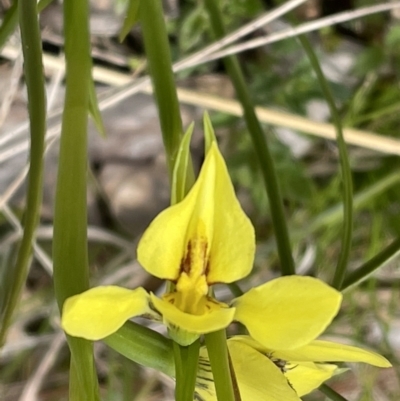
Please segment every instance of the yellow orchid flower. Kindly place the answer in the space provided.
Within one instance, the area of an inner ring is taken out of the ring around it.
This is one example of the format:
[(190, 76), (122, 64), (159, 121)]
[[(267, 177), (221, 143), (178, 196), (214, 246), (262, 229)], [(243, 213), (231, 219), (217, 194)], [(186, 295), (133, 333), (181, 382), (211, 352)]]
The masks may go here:
[[(229, 342), (231, 350), (240, 347), (261, 358), (255, 343), (274, 353), (272, 357), (287, 361), (298, 361), (289, 354), (281, 356), (277, 350), (286, 352), (307, 347), (325, 330), (339, 310), (342, 297), (340, 293), (320, 280), (310, 277), (291, 276), (278, 278), (252, 289), (228, 305), (217, 300), (212, 296), (211, 285), (218, 283), (230, 283), (245, 277), (251, 271), (255, 249), (255, 239), (253, 226), (241, 208), (236, 196), (223, 158), (215, 141), (210, 140), (205, 161), (195, 184), (183, 200), (160, 213), (146, 230), (138, 246), (138, 260), (150, 274), (174, 283), (173, 289), (160, 298), (147, 292), (142, 288), (131, 290), (115, 286), (97, 287), (67, 299), (63, 307), (62, 326), (68, 334), (92, 340), (99, 340), (115, 332), (130, 318), (140, 315), (149, 315), (163, 320), (170, 329), (170, 336), (182, 345), (189, 345), (202, 334), (225, 328), (235, 319), (246, 326), (254, 342), (251, 346), (243, 341)], [(293, 373), (307, 368), (319, 372), (321, 378), (331, 374), (331, 368), (324, 365), (302, 365)], [(305, 361), (311, 364), (320, 359)], [(275, 364), (268, 363), (269, 369)]]
[(138, 259), (145, 269), (153, 275), (174, 283), (174, 289), (160, 298), (141, 289), (130, 290), (114, 286), (98, 287), (70, 298), (64, 303), (62, 325), (67, 334), (93, 340), (101, 339), (115, 332), (129, 318), (144, 314), (161, 317), (170, 330), (170, 336), (181, 345), (189, 345), (202, 334), (225, 328), (235, 319), (247, 327), (251, 336), (265, 346), (274, 349), (295, 348), (306, 344), (321, 334), (336, 314), (341, 302), (341, 294), (321, 281), (310, 277), (283, 277), (254, 288), (228, 305), (220, 302), (211, 296), (210, 286), (217, 283), (231, 283), (244, 277), (251, 271), (255, 249), (255, 239), (253, 226), (241, 208), (236, 196), (223, 158), (214, 140), (210, 145), (197, 181), (183, 201), (168, 208), (159, 214), (145, 232), (138, 246)]
[(255, 249), (255, 239), (253, 226), (242, 210), (236, 196), (224, 161), (215, 141), (209, 147), (205, 161), (196, 182), (186, 197), (180, 202), (166, 209), (156, 217), (144, 234), (138, 246), (138, 260), (150, 274), (176, 283), (173, 292), (165, 294), (160, 300), (153, 294), (148, 294), (142, 289), (133, 290), (129, 297), (127, 290), (114, 286), (98, 287), (67, 299), (63, 307), (62, 326), (69, 335), (95, 340), (103, 338), (118, 330), (127, 319), (138, 315), (159, 313), (171, 329), (171, 336), (183, 345), (187, 345), (194, 341), (199, 335), (227, 327), (234, 317), (235, 310), (211, 297), (210, 286), (216, 283), (231, 283), (244, 277), (251, 271)]
[[(342, 294), (316, 278), (296, 276), (281, 277), (254, 288), (226, 305), (213, 297), (211, 286), (217, 283), (231, 283), (247, 276), (251, 270), (255, 251), (255, 238), (253, 226), (241, 208), (236, 196), (223, 158), (213, 137), (208, 136), (207, 154), (197, 181), (184, 199), (160, 213), (148, 227), (138, 246), (138, 260), (149, 273), (172, 283), (171, 290), (159, 298), (141, 288), (131, 290), (115, 286), (96, 287), (67, 299), (63, 307), (62, 326), (68, 334), (92, 340), (99, 340), (115, 332), (130, 318), (141, 315), (163, 320), (168, 327), (171, 338), (184, 346), (190, 344), (203, 334), (226, 328), (234, 319), (246, 326), (250, 336), (234, 336), (227, 343), (242, 401), (300, 401), (300, 397), (310, 392), (332, 376), (344, 370), (329, 362), (341, 361), (348, 362), (359, 361), (382, 367), (391, 366), (386, 359), (374, 353), (354, 347), (317, 340), (338, 312), (342, 298)], [(195, 399), (199, 401), (217, 401), (207, 350), (203, 347), (200, 353)]]
[[(390, 367), (391, 365), (385, 358), (373, 352), (351, 346), (325, 341), (315, 340), (304, 346), (290, 350), (286, 349), (278, 351), (266, 348), (249, 336), (235, 336), (228, 340), (228, 347), (234, 369), (234, 373), (239, 389), (242, 401), (252, 401), (256, 400), (271, 401), (302, 401), (298, 398), (308, 394), (334, 375), (342, 373), (346, 369), (340, 369), (334, 364), (327, 362), (362, 362), (381, 367)], [(196, 388), (196, 401), (216, 401), (217, 399), (206, 348), (204, 346), (200, 351), (199, 367)], [(296, 334), (292, 332), (292, 336), (295, 341)]]
[(63, 307), (62, 326), (68, 334), (92, 340), (98, 340), (111, 334), (120, 328), (126, 320), (139, 315), (151, 315), (156, 318), (161, 318), (170, 329), (170, 336), (182, 345), (189, 345), (202, 334), (225, 328), (235, 319), (247, 327), (251, 336), (265, 346), (274, 349), (287, 349), (296, 348), (306, 344), (321, 334), (336, 314), (341, 302), (341, 294), (321, 281), (310, 277), (291, 276), (274, 280), (251, 290), (228, 305), (218, 301), (212, 296), (211, 285), (218, 283), (231, 283), (248, 275), (252, 267), (255, 249), (254, 228), (238, 202), (223, 158), (215, 141), (210, 140), (205, 161), (195, 184), (183, 200), (160, 213), (146, 230), (138, 246), (138, 260), (150, 274), (174, 283), (174, 289), (159, 298), (141, 288), (130, 290), (115, 286), (97, 287), (67, 299)]
[[(63, 307), (62, 326), (68, 334), (92, 340), (99, 340), (115, 332), (130, 318), (140, 315), (149, 315), (163, 320), (170, 329), (170, 336), (182, 345), (189, 345), (202, 334), (225, 328), (235, 319), (245, 325), (250, 335), (229, 339), (228, 345), (242, 400), (295, 401), (338, 372), (338, 367), (325, 362), (336, 361), (360, 361), (383, 367), (390, 366), (389, 362), (381, 356), (357, 348), (315, 340), (326, 328), (338, 312), (342, 298), (342, 294), (316, 278), (296, 276), (281, 277), (254, 288), (232, 301), (230, 305), (218, 301), (212, 296), (211, 285), (218, 283), (231, 283), (248, 275), (252, 267), (255, 249), (255, 239), (253, 226), (239, 205), (224, 161), (215, 141), (210, 141), (205, 161), (195, 184), (183, 200), (160, 213), (145, 232), (138, 246), (138, 260), (150, 274), (174, 283), (173, 288), (160, 298), (140, 288), (131, 290), (115, 286), (97, 287), (67, 299)], [(216, 400), (206, 349), (202, 348), (200, 357), (197, 393), (198, 400)]]

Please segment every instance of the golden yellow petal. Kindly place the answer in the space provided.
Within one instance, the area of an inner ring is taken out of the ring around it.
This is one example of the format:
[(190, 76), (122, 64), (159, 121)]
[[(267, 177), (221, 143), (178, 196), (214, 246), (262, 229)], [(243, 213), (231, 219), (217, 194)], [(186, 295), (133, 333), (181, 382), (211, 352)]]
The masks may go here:
[(294, 362), (293, 364), (289, 365), (288, 369), (285, 374), (287, 378), (300, 397), (304, 396), (320, 386), (324, 382), (334, 376), (337, 369), (337, 366), (330, 364), (316, 364), (311, 362), (299, 363)]
[[(235, 312), (234, 308), (220, 307), (222, 308), (214, 308), (208, 313), (200, 315), (196, 315), (183, 312), (172, 304), (151, 294), (151, 302), (153, 303), (154, 307), (163, 317), (164, 323), (170, 327), (175, 327), (179, 330), (198, 335), (215, 331), (225, 328), (231, 323)], [(183, 343), (185, 336), (183, 333), (181, 337), (175, 338), (173, 339), (183, 345), (189, 345)], [(196, 338), (194, 335), (192, 343)]]
[(80, 294), (71, 297), (66, 300), (63, 306), (62, 319), (61, 324), (66, 333), (75, 337), (79, 337), (94, 341), (104, 338), (118, 330), (126, 321), (132, 317), (152, 312), (149, 308), (149, 294), (142, 288), (131, 290), (115, 286), (103, 286), (93, 288)]
[(300, 347), (310, 342), (320, 335), (330, 323), (339, 310), (342, 298), (342, 294), (319, 280), (311, 277), (287, 276), (273, 280), (251, 290), (235, 300), (232, 305), (236, 307), (235, 318), (246, 326), (251, 336), (266, 348), (277, 350), (287, 350)]
[(385, 368), (391, 366), (390, 362), (385, 358), (377, 353), (360, 348), (343, 344), (327, 341), (316, 340), (300, 348), (288, 351), (277, 351), (276, 354), (278, 358), (283, 358), (294, 361), (334, 362), (362, 362), (379, 367)]
[(255, 240), (253, 226), (241, 208), (236, 196), (224, 161), (214, 141), (207, 155), (199, 176), (193, 187), (183, 201), (166, 209), (156, 217), (144, 234), (138, 246), (138, 260), (149, 273), (160, 278), (176, 281), (181, 270), (181, 264), (187, 253), (190, 241), (199, 238), (206, 243), (204, 264), (209, 285), (216, 282), (233, 282), (247, 275), (251, 271), (255, 249)]
[(249, 336), (243, 335), (241, 336), (235, 336), (229, 339), (228, 343), (231, 348), (231, 343), (239, 342), (246, 345), (257, 351), (261, 354), (274, 360), (284, 362), (285, 375), (296, 392), (300, 397), (312, 391), (334, 375), (340, 372), (336, 365), (320, 363), (316, 364), (313, 362), (309, 361), (308, 357), (301, 358), (299, 354), (296, 354), (296, 350), (282, 351), (276, 351), (265, 348), (260, 344)]
[(299, 397), (289, 384), (287, 379), (278, 367), (268, 358), (245, 344), (237, 342), (228, 342), (228, 346), (235, 372), (236, 377), (243, 400), (250, 401), (258, 400), (275, 401), (300, 401)]
[[(245, 344), (237, 342), (228, 342), (229, 350), (242, 401), (301, 401), (293, 389), (292, 389), (284, 375), (269, 359)], [(200, 349), (199, 370), (196, 383), (196, 390), (197, 400), (212, 401), (216, 401), (215, 389), (206, 347)]]
[[(137, 252), (138, 260), (145, 270), (156, 277), (173, 281), (177, 279), (181, 268), (181, 262), (187, 250), (186, 237), (186, 233), (192, 213), (193, 196), (188, 195), (183, 201), (166, 209), (157, 216), (144, 233), (138, 245)], [(196, 194), (196, 188), (194, 186), (189, 194)]]
[(333, 342), (329, 341), (315, 340), (304, 346), (290, 350), (273, 350), (262, 345), (249, 336), (245, 335), (231, 337), (228, 342), (241, 342), (265, 354), (272, 353), (274, 357), (280, 359), (288, 361), (307, 362), (362, 362), (379, 367), (390, 367), (391, 363), (384, 357), (374, 352), (357, 347)]
[(214, 225), (213, 240), (210, 256), (209, 267), (207, 278), (208, 283), (228, 283), (236, 281), (248, 275), (252, 269), (255, 251), (255, 236), (254, 229), (251, 222), (242, 209), (236, 196), (234, 190), (225, 162), (217, 147), (215, 142), (211, 145), (210, 157), (214, 157), (216, 166), (215, 199)]

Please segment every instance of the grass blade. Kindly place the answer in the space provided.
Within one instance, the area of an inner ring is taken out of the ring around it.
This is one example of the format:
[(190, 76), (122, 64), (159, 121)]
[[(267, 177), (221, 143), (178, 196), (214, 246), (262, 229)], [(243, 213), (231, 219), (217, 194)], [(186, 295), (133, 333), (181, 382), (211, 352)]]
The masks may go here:
[(18, 11), (24, 60), (24, 70), (28, 96), (28, 108), (29, 112), (31, 144), (30, 155), (30, 166), (28, 178), (28, 185), (26, 207), (23, 226), (24, 231), (18, 254), (9, 292), (9, 296), (2, 308), (0, 335), (0, 347), (3, 343), (4, 339), (12, 314), (18, 301), (28, 273), (28, 269), (32, 253), (32, 242), (34, 238), (34, 233), (38, 223), (41, 205), (42, 195), (43, 167), (44, 140), (46, 129), (46, 105), (42, 58), (42, 46), (36, 8), (36, 0), (19, 0)]
[(2, 24), (0, 28), (0, 48), (1, 50), (10, 36), (15, 30), (18, 24), (18, 0), (14, 0), (12, 5), (7, 11), (4, 17)]
[(336, 107), (335, 102), (328, 83), (323, 73), (318, 60), (312, 47), (305, 36), (299, 36), (299, 39), (304, 49), (315, 72), (325, 99), (327, 101), (336, 130), (343, 186), (343, 227), (341, 243), (341, 249), (332, 284), (336, 289), (341, 289), (345, 274), (350, 254), (352, 240), (353, 226), (353, 190), (352, 177), (347, 149), (343, 134), (342, 126), (339, 114)]
[(343, 292), (343, 290), (358, 283), (364, 279), (376, 270), (384, 265), (390, 261), (393, 257), (397, 256), (400, 252), (400, 238), (398, 238), (394, 240), (389, 245), (376, 255), (354, 271), (347, 275), (341, 288)]

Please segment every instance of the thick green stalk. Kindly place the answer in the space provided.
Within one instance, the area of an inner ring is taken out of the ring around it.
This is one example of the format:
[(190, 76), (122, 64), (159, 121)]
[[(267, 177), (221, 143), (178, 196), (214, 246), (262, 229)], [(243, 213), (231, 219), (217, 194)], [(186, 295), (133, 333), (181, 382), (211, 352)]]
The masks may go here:
[(3, 310), (1, 318), (0, 339), (0, 347), (3, 343), (5, 335), (28, 273), (28, 269), (32, 252), (32, 242), (39, 217), (42, 195), (43, 160), (44, 142), (46, 127), (46, 106), (42, 59), (42, 47), (35, 0), (20, 0), (18, 7), (22, 46), (24, 58), (24, 70), (28, 96), (28, 105), (30, 124), (30, 136), (31, 140), (30, 161), (26, 207), (24, 218), (24, 233), (19, 249), (10, 289), (8, 289), (9, 296)]
[(176, 386), (175, 393), (175, 400), (178, 401), (194, 400), (194, 393), (197, 375), (199, 354), (200, 345), (200, 341), (196, 340), (194, 343), (186, 347), (182, 346), (175, 342), (173, 342), (175, 369)]
[(361, 281), (376, 270), (381, 267), (385, 264), (389, 262), (392, 258), (398, 255), (400, 251), (400, 238), (397, 238), (390, 244), (380, 252), (361, 266), (349, 274), (348, 274), (343, 283), (340, 289), (342, 291), (355, 284)]
[(328, 386), (324, 384), (323, 384), (319, 387), (319, 391), (320, 391), (329, 398), (333, 401), (347, 401), (346, 399), (331, 388)]
[[(290, 275), (295, 273), (295, 268), (292, 256), (290, 241), (283, 206), (278, 180), (273, 161), (262, 127), (256, 115), (253, 103), (239, 63), (235, 56), (231, 56), (224, 59), (225, 66), (235, 88), (237, 96), (242, 106), (245, 120), (253, 142), (254, 147), (262, 172), (270, 204), (271, 214), (281, 266), (281, 271), (283, 275)], [(206, 8), (210, 17), (212, 27), (215, 37), (219, 39), (226, 35), (223, 23), (223, 19), (218, 4), (215, 0), (204, 0)]]
[(159, 0), (146, 0), (140, 2), (139, 13), (147, 60), (152, 81), (156, 101), (158, 107), (161, 129), (165, 148), (167, 156), (169, 172), (171, 178), (175, 162), (176, 157), (183, 131), (179, 105), (172, 68), (172, 64), (167, 32), (164, 20), (164, 16), (162, 8), (162, 2)]
[(241, 401), (239, 390), (234, 384), (236, 381), (231, 380), (234, 374), (231, 370), (229, 360), (226, 334), (225, 330), (221, 330), (204, 335), (208, 353), (213, 375), (217, 398), (220, 401)]
[[(53, 248), (55, 293), (60, 311), (66, 298), (84, 291), (88, 289), (89, 285), (87, 242), (86, 178), (87, 174), (87, 134), (90, 74), (91, 74), (89, 23), (89, 8), (87, 0), (64, 0), (64, 20), (66, 75), (66, 91), (62, 123), (58, 175), (55, 206)], [(95, 401), (99, 399), (97, 377), (95, 372), (92, 343), (79, 338), (68, 337), (68, 342), (71, 352), (70, 401)]]
[(352, 240), (353, 226), (353, 190), (352, 177), (346, 142), (345, 142), (340, 118), (331, 90), (320, 66), (319, 62), (311, 45), (305, 36), (300, 35), (299, 39), (307, 55), (316, 75), (325, 99), (328, 104), (336, 131), (337, 145), (338, 145), (342, 179), (343, 183), (343, 227), (341, 243), (341, 249), (332, 284), (335, 288), (340, 289), (342, 285), (346, 271), (350, 254)]

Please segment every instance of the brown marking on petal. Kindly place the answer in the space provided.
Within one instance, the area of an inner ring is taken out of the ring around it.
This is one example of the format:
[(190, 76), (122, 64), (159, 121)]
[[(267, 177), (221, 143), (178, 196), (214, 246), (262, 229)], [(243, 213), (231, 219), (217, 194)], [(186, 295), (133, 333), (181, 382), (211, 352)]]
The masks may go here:
[(193, 259), (198, 258), (202, 258), (204, 267), (202, 273), (203, 274), (207, 275), (209, 267), (209, 262), (206, 258), (207, 254), (208, 243), (202, 238), (196, 237), (188, 242), (185, 256), (182, 258), (180, 266), (180, 273), (184, 272), (190, 275)]
[(207, 275), (209, 268), (209, 259), (207, 259), (207, 255), (208, 243), (205, 241), (204, 240), (203, 247), (203, 259), (205, 263), (204, 264), (203, 274), (207, 276)]
[(209, 272), (210, 266), (210, 259), (208, 259), (205, 267), (204, 273), (207, 278)]
[(190, 272), (191, 260), (191, 250), (192, 246), (191, 245), (191, 241), (189, 241), (187, 245), (187, 251), (185, 257), (181, 259), (180, 271), (183, 272), (189, 273)]

